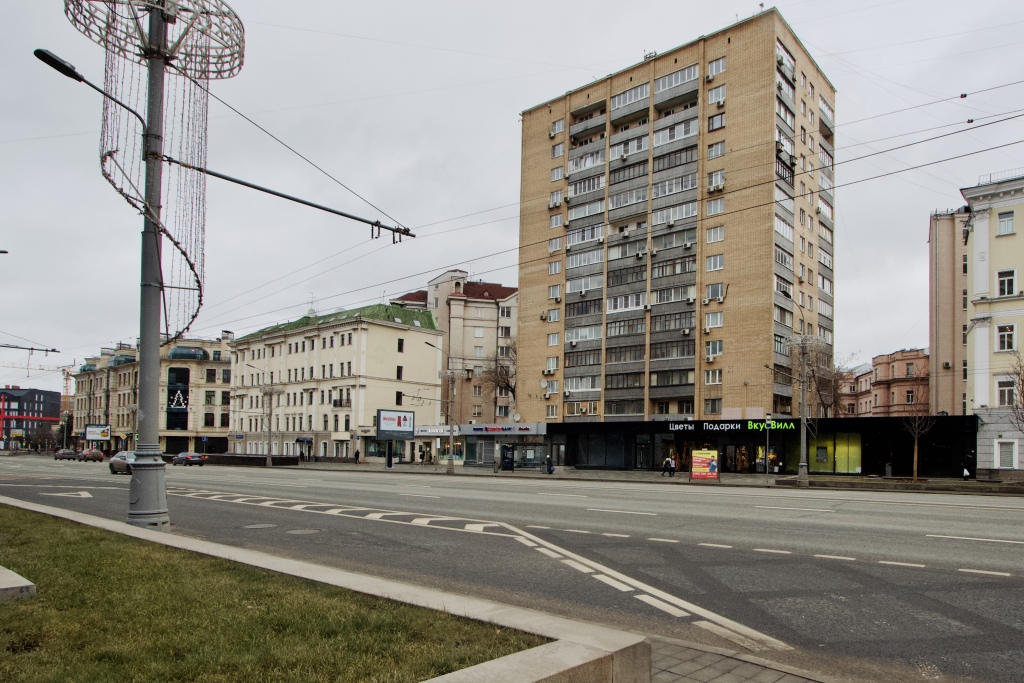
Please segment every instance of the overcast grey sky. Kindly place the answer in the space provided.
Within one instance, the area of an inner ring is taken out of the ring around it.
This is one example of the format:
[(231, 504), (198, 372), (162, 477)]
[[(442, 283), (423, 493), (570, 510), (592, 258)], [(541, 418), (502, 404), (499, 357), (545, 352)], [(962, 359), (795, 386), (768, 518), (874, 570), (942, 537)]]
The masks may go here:
[[(367, 227), (210, 178), (208, 186), (206, 306), (192, 332), (214, 338), (223, 328), (241, 333), (305, 314), (312, 297), (319, 312), (370, 303), (419, 288), (432, 276), (455, 265), (489, 280), (516, 285), (521, 110), (642, 60), (644, 52), (670, 49), (753, 14), (759, 3), (639, 0), (629, 3), (593, 0), (586, 5), (530, 0), (511, 4), (460, 1), (343, 3), (309, 0), (293, 3), (254, 0), (230, 2), (246, 26), (246, 63), (237, 78), (211, 82), (214, 91), (420, 236), (396, 246), (387, 238), (370, 242)], [(892, 350), (928, 345), (927, 230), (930, 211), (963, 205), (958, 188), (975, 184), (980, 174), (1024, 167), (1024, 144), (842, 188), (843, 183), (1023, 139), (1022, 118), (850, 163), (846, 159), (966, 127), (969, 117), (982, 124), (1005, 112), (1024, 113), (1024, 83), (882, 117), (885, 113), (1019, 81), (1024, 5), (1010, 0), (865, 0), (864, 5), (837, 0), (782, 0), (777, 6), (837, 88), (836, 357), (861, 361)], [(11, 252), (0, 257), (0, 343), (33, 343), (62, 350), (59, 356), (0, 349), (0, 364), (75, 365), (116, 341), (134, 342), (138, 332), (139, 235), (142, 221), (101, 177), (97, 155), (102, 101), (96, 93), (55, 73), (31, 56), (40, 46), (61, 55), (94, 82), (103, 83), (103, 50), (70, 26), (60, 1), (2, 2), (7, 10), (0, 55), (4, 69), (0, 135), (0, 248)], [(208, 165), (215, 170), (370, 218), (388, 219), (216, 102), (211, 100)], [(59, 373), (0, 367), (0, 383), (59, 390)]]

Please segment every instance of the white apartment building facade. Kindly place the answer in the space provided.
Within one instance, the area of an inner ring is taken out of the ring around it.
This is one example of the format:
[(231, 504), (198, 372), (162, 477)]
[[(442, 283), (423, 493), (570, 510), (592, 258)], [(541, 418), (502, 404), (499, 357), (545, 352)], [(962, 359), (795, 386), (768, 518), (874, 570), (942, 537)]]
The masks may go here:
[(970, 209), (970, 219), (962, 236), (967, 242), (968, 270), (967, 276), (968, 314), (965, 376), (968, 409), (979, 418), (977, 452), (978, 478), (1024, 479), (1024, 459), (1021, 452), (1024, 437), (1019, 420), (1014, 419), (1015, 411), (1019, 416), (1022, 397), (1020, 372), (1014, 372), (1020, 361), (1020, 341), (1024, 325), (1024, 238), (1017, 229), (1024, 225), (1024, 168), (1006, 172), (990, 174), (979, 179), (978, 185), (960, 190)]
[[(440, 424), (439, 351), (441, 333), (431, 312), (396, 304), (379, 304), (322, 315), (310, 314), (300, 319), (259, 330), (233, 341), (231, 357), (234, 381), (232, 385), (231, 454), (352, 458), (358, 449), (363, 458), (383, 455), (386, 444), (376, 440), (377, 409), (413, 411), (416, 426)], [(406, 457), (412, 455), (415, 444), (411, 440), (397, 446)]]

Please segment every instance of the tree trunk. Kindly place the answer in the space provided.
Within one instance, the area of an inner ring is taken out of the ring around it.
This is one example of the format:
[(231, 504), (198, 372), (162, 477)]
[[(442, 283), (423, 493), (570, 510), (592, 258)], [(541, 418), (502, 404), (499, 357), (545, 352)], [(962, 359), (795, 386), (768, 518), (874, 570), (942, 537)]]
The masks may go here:
[(916, 435), (914, 438), (913, 465), (913, 481), (917, 482), (918, 476), (918, 438)]

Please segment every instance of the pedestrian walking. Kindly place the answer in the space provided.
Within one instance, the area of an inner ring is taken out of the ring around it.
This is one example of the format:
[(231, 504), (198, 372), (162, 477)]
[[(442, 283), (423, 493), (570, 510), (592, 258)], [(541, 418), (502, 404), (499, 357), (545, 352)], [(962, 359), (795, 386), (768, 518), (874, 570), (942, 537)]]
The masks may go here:
[(670, 469), (672, 466), (672, 461), (671, 457), (667, 456), (664, 460), (662, 464), (663, 469), (661, 475), (661, 476), (665, 476), (665, 475), (670, 473)]
[(546, 466), (546, 470), (549, 475), (553, 474), (555, 468), (554, 467), (551, 456), (547, 455), (545, 460)]
[(360, 452), (357, 448), (354, 453), (354, 460), (355, 464), (359, 464), (360, 460)]

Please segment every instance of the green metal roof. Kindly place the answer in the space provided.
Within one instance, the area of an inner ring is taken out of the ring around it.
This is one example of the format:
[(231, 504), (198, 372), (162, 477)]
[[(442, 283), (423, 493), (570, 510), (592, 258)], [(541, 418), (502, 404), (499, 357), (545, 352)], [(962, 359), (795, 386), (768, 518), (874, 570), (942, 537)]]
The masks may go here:
[(358, 319), (373, 320), (404, 325), (427, 330), (439, 330), (432, 311), (410, 309), (400, 305), (384, 304), (374, 304), (354, 309), (339, 311), (323, 315), (313, 316), (308, 315), (296, 320), (264, 328), (239, 338), (236, 343), (256, 340), (268, 336), (309, 328), (331, 325)]

